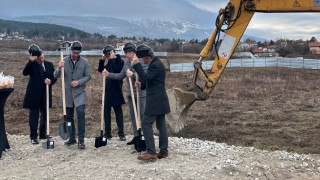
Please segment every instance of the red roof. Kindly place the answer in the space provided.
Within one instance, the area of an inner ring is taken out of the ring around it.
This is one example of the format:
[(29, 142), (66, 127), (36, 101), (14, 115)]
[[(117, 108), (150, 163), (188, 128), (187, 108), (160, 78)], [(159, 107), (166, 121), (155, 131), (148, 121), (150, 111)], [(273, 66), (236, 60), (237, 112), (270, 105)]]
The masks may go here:
[(310, 44), (309, 42), (309, 47), (320, 47), (320, 42), (311, 42)]
[(276, 49), (276, 47), (274, 46), (267, 46), (267, 49)]

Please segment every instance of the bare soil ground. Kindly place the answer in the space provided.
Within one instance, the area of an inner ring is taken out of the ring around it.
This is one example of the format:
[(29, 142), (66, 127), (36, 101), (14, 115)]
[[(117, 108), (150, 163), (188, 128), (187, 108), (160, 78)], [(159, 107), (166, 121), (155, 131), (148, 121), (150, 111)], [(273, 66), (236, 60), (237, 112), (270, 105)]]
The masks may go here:
[[(138, 155), (133, 148), (118, 140), (115, 119), (112, 124), (114, 138), (105, 147), (97, 149), (93, 147), (94, 137), (99, 135), (101, 91), (101, 76), (97, 71), (98, 57), (86, 57), (90, 63), (92, 74), (92, 79), (87, 85), (88, 101), (86, 112), (86, 142), (87, 148), (83, 151), (79, 151), (75, 146), (69, 147), (63, 146), (63, 141), (57, 137), (58, 123), (63, 120), (62, 108), (58, 106), (61, 86), (60, 79), (53, 87), (53, 107), (50, 112), (51, 116), (51, 131), (56, 143), (55, 150), (43, 150), (40, 145), (32, 146), (29, 139), (28, 110), (22, 109), (22, 105), (26, 87), (29, 77), (22, 76), (22, 71), (28, 60), (28, 56), (0, 56), (0, 71), (4, 69), (6, 75), (11, 75), (15, 77), (15, 91), (9, 96), (5, 108), (5, 122), (11, 149), (3, 155), (0, 165), (1, 174), (0, 179), (68, 179), (76, 177), (78, 179), (128, 179), (277, 179), (319, 179), (320, 167), (319, 149), (320, 143), (320, 112), (319, 82), (320, 71), (307, 69), (273, 68), (227, 68), (215, 89), (208, 100), (195, 103), (190, 109), (185, 128), (177, 134), (172, 133), (168, 127), (170, 139), (169, 146), (170, 157), (165, 160), (159, 160), (154, 163), (142, 163), (135, 159)], [(167, 89), (191, 81), (192, 72), (174, 73), (167, 72)], [(123, 108), (124, 112), (125, 132), (128, 136), (128, 140), (132, 138), (131, 126), (127, 103)], [(57, 67), (58, 57), (45, 57)], [(311, 153), (315, 155), (301, 155), (296, 153)], [(126, 85), (123, 90), (126, 96)], [(291, 153), (274, 150), (285, 150)], [(189, 57), (189, 61), (196, 60)]]
[[(307, 69), (271, 68), (227, 68), (215, 89), (208, 100), (196, 102), (190, 109), (185, 129), (177, 134), (169, 132), (170, 136), (186, 137), (190, 138), (194, 137), (204, 140), (209, 140), (242, 146), (253, 146), (261, 149), (294, 151), (300, 153), (320, 153), (320, 130), (320, 106), (319, 87), (320, 71)], [(22, 109), (22, 105), (26, 87), (29, 77), (22, 76), (22, 71), (28, 60), (27, 56), (16, 56), (8, 55), (0, 57), (0, 70), (4, 69), (6, 75), (13, 75), (15, 79), (15, 91), (9, 96), (5, 109), (6, 128), (9, 134), (29, 135), (28, 118), (28, 110)], [(93, 137), (99, 134), (101, 92), (101, 76), (97, 71), (98, 57), (87, 57), (90, 62), (92, 78), (87, 85), (88, 101), (86, 108), (86, 137)], [(51, 131), (53, 135), (57, 135), (58, 123), (63, 121), (62, 108), (58, 106), (59, 97), (61, 92), (61, 83), (60, 79), (53, 87), (53, 107), (50, 111), (51, 117)], [(167, 89), (189, 81), (191, 81), (192, 72), (174, 73), (167, 72)], [(128, 104), (123, 106), (124, 111), (125, 133), (131, 134), (131, 122), (128, 110)], [(57, 67), (58, 57), (45, 57)], [(116, 136), (117, 132), (115, 121), (112, 122), (113, 135)], [(126, 85), (123, 90), (126, 97)]]

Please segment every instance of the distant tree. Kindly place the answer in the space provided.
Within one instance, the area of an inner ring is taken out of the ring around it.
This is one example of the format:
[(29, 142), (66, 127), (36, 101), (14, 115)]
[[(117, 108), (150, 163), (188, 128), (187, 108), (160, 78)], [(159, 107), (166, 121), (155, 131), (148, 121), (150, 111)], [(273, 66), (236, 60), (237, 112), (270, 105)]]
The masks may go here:
[(251, 38), (247, 38), (247, 40), (246, 38), (244, 42), (247, 43), (255, 43), (256, 41), (255, 40)]
[(314, 37), (313, 36), (310, 40), (310, 42), (318, 42), (318, 40)]
[(110, 40), (116, 39), (117, 38), (116, 35), (109, 35), (108, 38)]
[(205, 39), (200, 42), (201, 45), (204, 45), (208, 42), (208, 38)]
[(178, 51), (180, 46), (179, 41), (173, 38), (171, 43), (170, 50), (172, 52), (177, 52)]
[(275, 45), (275, 43), (272, 39), (269, 43), (270, 46)]

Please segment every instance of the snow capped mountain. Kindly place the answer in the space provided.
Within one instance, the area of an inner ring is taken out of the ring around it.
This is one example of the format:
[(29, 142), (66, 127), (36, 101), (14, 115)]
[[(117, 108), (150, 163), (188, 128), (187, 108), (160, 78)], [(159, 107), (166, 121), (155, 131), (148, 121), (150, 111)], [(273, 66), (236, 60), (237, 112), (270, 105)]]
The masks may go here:
[(207, 38), (209, 38), (213, 31), (214, 27), (211, 29), (207, 29), (198, 24), (187, 21), (177, 21), (151, 20), (127, 20), (111, 17), (94, 17), (88, 16), (84, 17), (80, 16), (30, 16), (26, 17), (19, 17), (12, 19), (14, 20), (30, 22), (41, 23), (48, 23), (61, 25), (75, 28), (91, 33), (99, 33), (106, 36), (112, 35), (116, 35), (118, 37), (130, 37), (134, 36), (138, 37), (159, 38), (172, 38), (189, 40), (192, 39), (197, 39), (201, 40)]
[(119, 37), (132, 36), (140, 37), (159, 38), (177, 38), (189, 40), (190, 39), (203, 39), (208, 38), (211, 30), (207, 30), (201, 26), (197, 24), (187, 21), (182, 21), (176, 22), (156, 20), (135, 20), (130, 21), (111, 17), (85, 17), (67, 16), (69, 17), (61, 16), (32, 16), (28, 17), (22, 17), (14, 18), (14, 20), (30, 22), (43, 23), (49, 23), (73, 27), (90, 33), (99, 33), (106, 36), (113, 34)]

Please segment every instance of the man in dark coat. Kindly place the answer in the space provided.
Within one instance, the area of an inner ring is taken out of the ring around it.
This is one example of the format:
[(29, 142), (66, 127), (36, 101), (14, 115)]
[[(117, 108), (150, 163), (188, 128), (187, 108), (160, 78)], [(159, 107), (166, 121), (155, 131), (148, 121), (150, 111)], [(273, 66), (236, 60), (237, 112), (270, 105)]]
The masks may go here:
[[(146, 105), (142, 122), (142, 129), (144, 133), (145, 140), (147, 148), (147, 153), (142, 156), (138, 157), (139, 160), (152, 160), (164, 158), (168, 157), (168, 142), (167, 129), (165, 123), (165, 114), (170, 112), (169, 102), (165, 87), (166, 70), (163, 64), (158, 58), (154, 56), (153, 50), (148, 46), (142, 44), (137, 47), (136, 56), (133, 61), (135, 65), (133, 67), (138, 74), (142, 84), (136, 83), (139, 88), (140, 84), (142, 89), (146, 88), (147, 95), (146, 98)], [(156, 121), (156, 125), (159, 132), (159, 146), (160, 150), (159, 154), (156, 154), (153, 132), (152, 126), (154, 121)], [(141, 58), (144, 63), (149, 65), (146, 74), (143, 70), (138, 58)], [(130, 71), (127, 71), (127, 76), (131, 77), (134, 74)]]
[(37, 130), (38, 126), (39, 112), (41, 113), (40, 120), (40, 139), (46, 139), (46, 84), (50, 85), (49, 86), (49, 107), (52, 108), (52, 85), (57, 81), (53, 76), (54, 68), (52, 63), (44, 60), (44, 56), (41, 49), (36, 45), (31, 45), (29, 48), (30, 58), (23, 71), (23, 76), (31, 76), (28, 83), (24, 100), (23, 107), (24, 108), (30, 109), (29, 118), (30, 133), (31, 143), (34, 144), (39, 144), (37, 139), (38, 135)]
[[(127, 69), (129, 69), (133, 72), (135, 72), (135, 70), (131, 67), (135, 64), (133, 64), (133, 59), (136, 55), (135, 56), (136, 49), (136, 45), (130, 42), (125, 44), (123, 50), (127, 59), (124, 63), (122, 70), (118, 73), (112, 73), (107, 71), (103, 73), (106, 77), (106, 79), (118, 80), (122, 80), (126, 77), (127, 85), (127, 95), (129, 108), (129, 112), (131, 117), (133, 133), (135, 137), (139, 135), (139, 133), (137, 129), (136, 122), (133, 105), (132, 98), (131, 99), (132, 95), (135, 99), (136, 104), (137, 106), (137, 96), (136, 92), (138, 89), (139, 93), (139, 97), (140, 103), (139, 102), (140, 108), (140, 115), (141, 119), (143, 118), (144, 108), (145, 110), (146, 94), (146, 90), (142, 90), (139, 88), (135, 88), (135, 83), (136, 79), (134, 75), (132, 78), (132, 82), (133, 90), (134, 94), (131, 94), (129, 80), (126, 74)], [(145, 72), (147, 71), (148, 66), (141, 61), (140, 62)], [(135, 141), (134, 137), (132, 140), (127, 143), (127, 145), (134, 145)]]
[[(123, 130), (124, 128), (122, 105), (125, 103), (124, 98), (122, 92), (122, 88), (123, 80), (116, 80), (106, 79), (105, 103), (104, 109), (105, 135), (108, 139), (112, 138), (111, 129), (111, 106), (115, 112), (117, 127), (118, 125), (118, 134), (121, 141), (127, 141)], [(102, 58), (99, 62), (98, 71), (101, 72), (105, 69), (109, 72), (118, 73), (122, 70), (124, 63), (119, 54), (116, 55), (114, 49), (111, 45), (107, 45), (103, 50), (103, 54), (104, 54)], [(104, 66), (106, 60), (107, 64)]]

